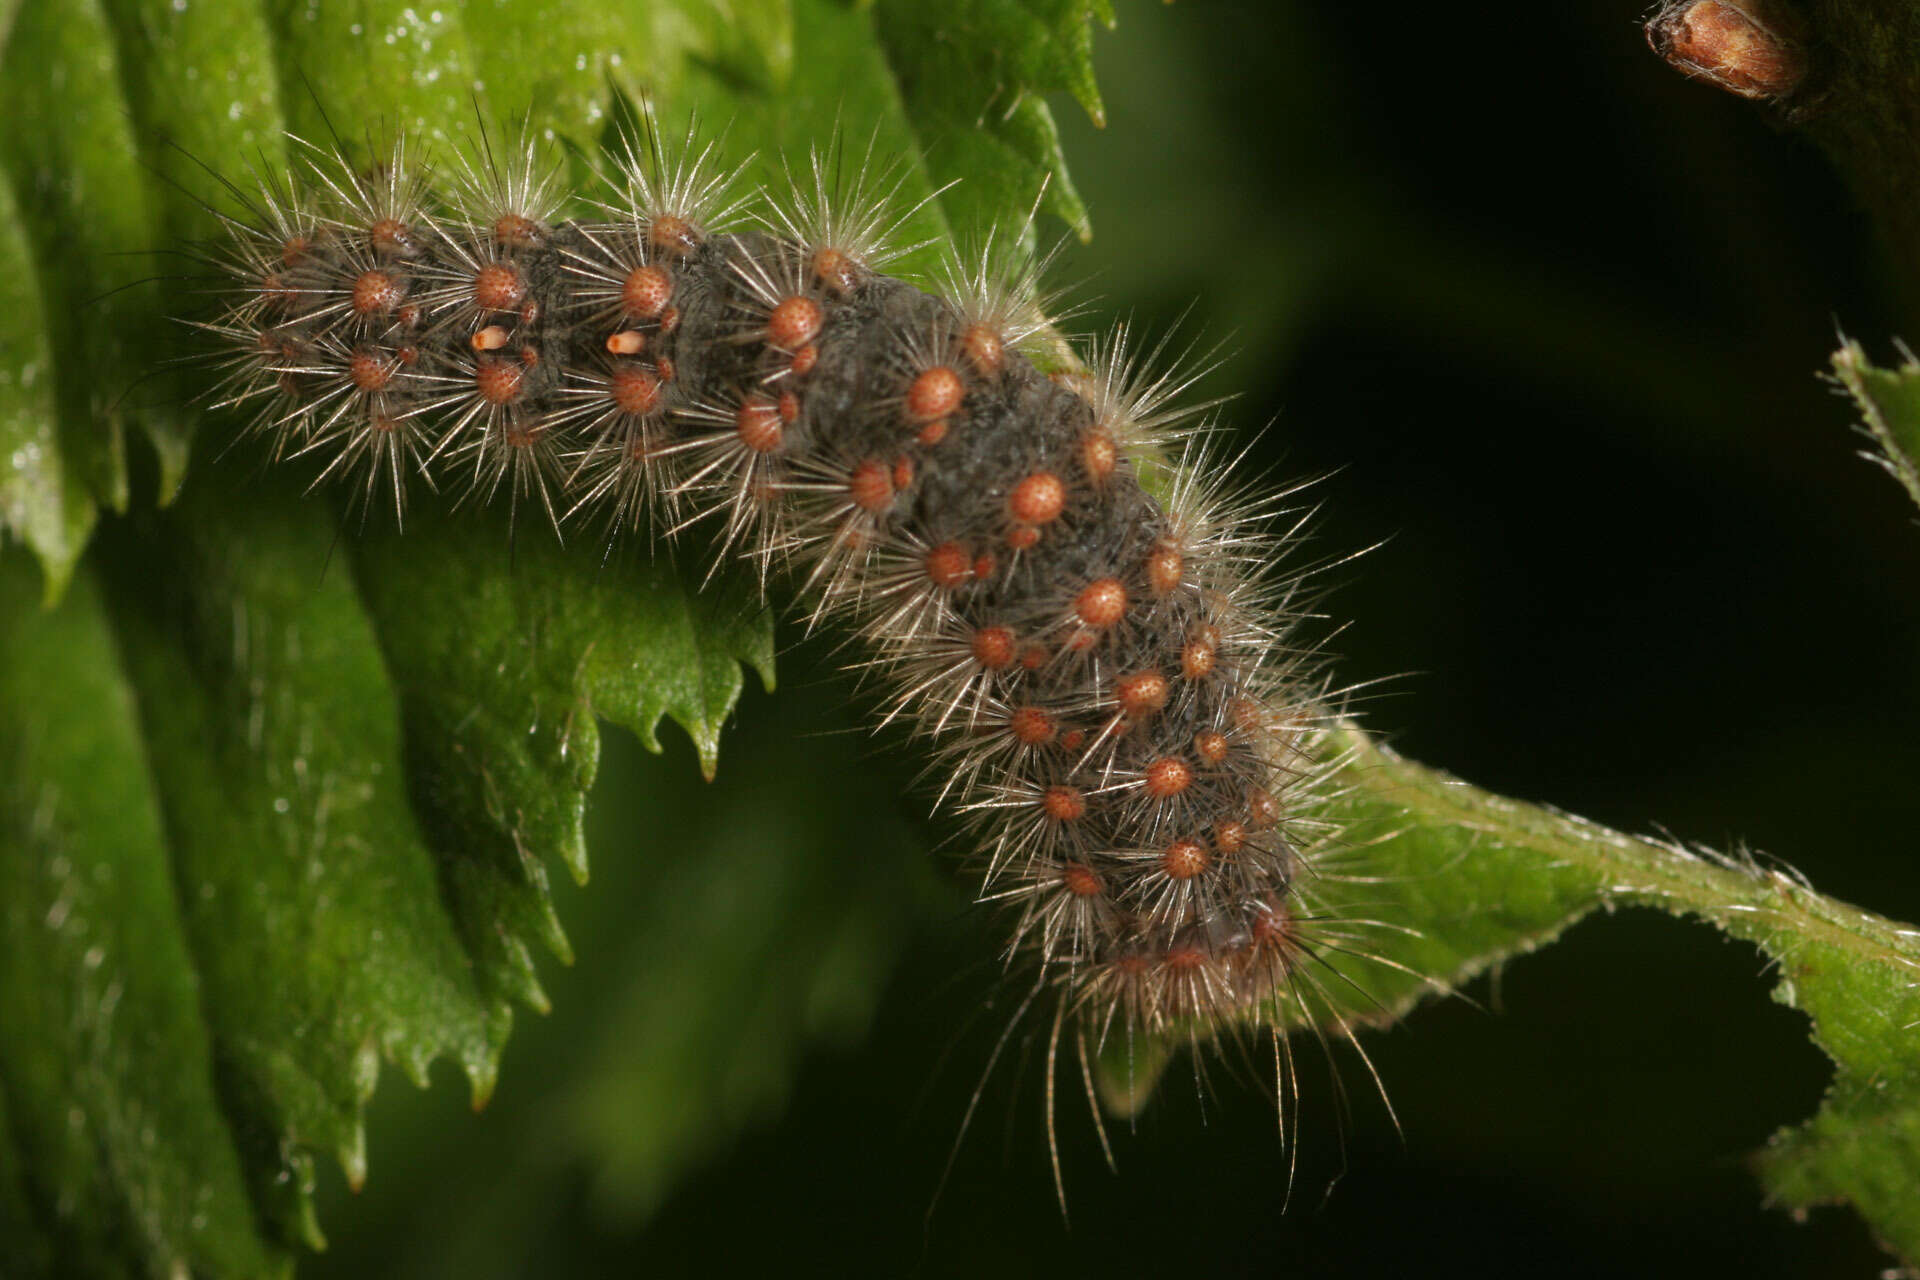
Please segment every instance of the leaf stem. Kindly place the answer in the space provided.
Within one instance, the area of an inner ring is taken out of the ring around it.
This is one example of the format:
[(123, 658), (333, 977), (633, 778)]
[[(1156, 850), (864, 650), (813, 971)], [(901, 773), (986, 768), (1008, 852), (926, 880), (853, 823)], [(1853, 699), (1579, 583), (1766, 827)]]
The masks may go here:
[(1481, 789), (1443, 772), (1408, 760), (1349, 724), (1338, 730), (1340, 744), (1351, 752), (1352, 763), (1345, 772), (1356, 805), (1399, 812), (1408, 828), (1443, 827), (1473, 835), (1480, 851), (1520, 852), (1545, 861), (1544, 866), (1580, 873), (1592, 882), (1591, 899), (1563, 923), (1600, 906), (1642, 905), (1710, 921), (1729, 933), (1753, 941), (1780, 959), (1782, 935), (1825, 943), (1860, 961), (1920, 975), (1920, 930), (1819, 893), (1797, 872), (1744, 853), (1724, 854), (1692, 849), (1673, 841), (1627, 835), (1549, 807), (1519, 802)]

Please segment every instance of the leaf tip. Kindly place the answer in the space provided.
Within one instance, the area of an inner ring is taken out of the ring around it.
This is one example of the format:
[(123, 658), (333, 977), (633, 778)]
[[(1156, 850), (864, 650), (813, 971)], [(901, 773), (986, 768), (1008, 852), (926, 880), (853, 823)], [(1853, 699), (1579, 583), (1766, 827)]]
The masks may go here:
[(1108, 121), (1102, 96), (1099, 92), (1090, 62), (1082, 65), (1071, 87), (1071, 92), (1076, 102), (1080, 105), (1096, 128), (1104, 129)]
[(471, 1109), (476, 1112), (483, 1110), (491, 1100), (499, 1079), (500, 1059), (512, 1021), (512, 1006), (503, 1002), (496, 1005), (493, 1011), (491, 1034), (485, 1043), (470, 1043), (464, 1046), (459, 1058), (460, 1066), (469, 1083)]
[(576, 829), (571, 838), (564, 842), (560, 852), (564, 863), (576, 886), (584, 887), (588, 884), (590, 877), (589, 856), (584, 839)]
[(465, 1065), (470, 1087), (470, 1108), (475, 1113), (482, 1112), (490, 1102), (498, 1083), (498, 1064), (491, 1061), (474, 1061)]
[(356, 1195), (361, 1192), (367, 1179), (368, 1165), (364, 1120), (357, 1120), (353, 1125), (346, 1141), (337, 1153), (349, 1191)]
[(554, 910), (552, 902), (547, 899), (543, 913), (545, 926), (542, 932), (543, 941), (549, 951), (562, 965), (571, 966), (575, 961), (575, 954)]
[(356, 1051), (349, 1073), (356, 1098), (362, 1104), (371, 1099), (376, 1089), (380, 1067), (380, 1057), (376, 1041), (371, 1036), (363, 1041)]
[(317, 1213), (311, 1194), (299, 1197), (293, 1229), (296, 1238), (310, 1250), (317, 1253), (324, 1253), (328, 1247), (328, 1242), (319, 1225)]
[(430, 1087), (430, 1069), (435, 1050), (423, 1043), (392, 1047), (390, 1052), (410, 1082), (417, 1088), (424, 1090)]

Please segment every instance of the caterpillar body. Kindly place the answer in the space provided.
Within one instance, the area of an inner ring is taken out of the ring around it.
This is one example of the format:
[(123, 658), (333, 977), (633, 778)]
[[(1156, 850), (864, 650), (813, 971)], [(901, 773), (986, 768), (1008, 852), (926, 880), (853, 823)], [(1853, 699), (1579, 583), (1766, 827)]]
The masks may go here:
[(739, 202), (710, 145), (665, 146), (648, 118), (595, 217), (565, 218), (538, 146), (463, 158), (447, 205), (405, 142), (372, 172), (309, 145), (301, 181), (269, 176), (244, 192), (213, 262), (222, 312), (201, 326), (221, 344), (218, 405), (242, 408), (277, 459), (309, 460), (319, 479), (351, 485), (357, 506), (403, 510), (420, 483), (457, 501), (505, 501), (555, 526), (671, 533), (701, 518), (718, 521), (722, 548), (790, 576), (811, 622), (836, 622), (865, 646), (859, 665), (884, 688), (883, 718), (906, 720), (929, 745), (927, 775), (970, 833), (983, 897), (1008, 909), (1009, 952), (1056, 1001), (1049, 1061), (1071, 1025), (1082, 1062), (1112, 1038), (1250, 1028), (1272, 1036), (1283, 1108), (1291, 1069), (1283, 1028), (1317, 1020), (1352, 1038), (1317, 967), (1327, 949), (1365, 953), (1357, 922), (1315, 907), (1316, 883), (1333, 872), (1324, 820), (1328, 690), (1313, 653), (1296, 639), (1298, 576), (1270, 572), (1287, 539), (1263, 530), (1275, 503), (1232, 488), (1199, 407), (1178, 403), (1192, 375), (1131, 351), (1124, 329), (1049, 375), (1029, 357), (1048, 324), (1035, 261), (1010, 237), (948, 262), (929, 292), (885, 272), (901, 252), (899, 181), (866, 156), (846, 179), (838, 144), (789, 172), (786, 192)]

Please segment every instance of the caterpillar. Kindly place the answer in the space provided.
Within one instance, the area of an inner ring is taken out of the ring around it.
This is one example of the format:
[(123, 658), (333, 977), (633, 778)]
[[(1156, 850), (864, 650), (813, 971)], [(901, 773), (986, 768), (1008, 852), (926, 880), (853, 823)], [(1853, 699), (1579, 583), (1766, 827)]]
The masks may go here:
[(1158, 344), (1140, 351), (1125, 327), (1057, 359), (1039, 255), (1019, 233), (949, 257), (925, 288), (887, 272), (907, 251), (900, 171), (834, 142), (786, 169), (785, 191), (749, 193), (693, 128), (674, 146), (646, 112), (587, 216), (565, 218), (554, 165), (531, 140), (498, 153), (486, 138), (456, 159), (446, 185), (405, 138), (367, 171), (336, 149), (293, 140), (299, 172), (228, 186), (244, 213), (224, 215), (225, 240), (205, 249), (220, 313), (196, 324), (217, 350), (213, 408), (237, 411), (273, 460), (311, 466), (315, 483), (344, 486), (362, 520), (379, 506), (403, 523), (412, 490), (534, 513), (563, 537), (585, 526), (608, 540), (714, 524), (719, 551), (789, 582), (809, 625), (838, 625), (860, 651), (854, 665), (880, 690), (878, 721), (905, 723), (925, 745), (929, 786), (965, 832), (980, 896), (1008, 919), (1007, 963), (1032, 975), (1016, 1021), (1041, 997), (1052, 999), (1047, 1114), (1051, 1134), (1054, 1063), (1067, 1027), (1093, 1104), (1091, 1056), (1151, 1036), (1196, 1042), (1230, 1028), (1271, 1038), (1283, 1124), (1293, 1068), (1285, 1030), (1303, 1023), (1357, 1042), (1330, 989), (1328, 951), (1367, 956), (1364, 920), (1341, 916), (1316, 895), (1340, 871), (1325, 728), (1333, 699), (1319, 655), (1299, 638), (1302, 573), (1280, 569), (1295, 528), (1269, 529), (1293, 490), (1265, 497), (1231, 477), (1208, 404), (1182, 402), (1197, 373)]

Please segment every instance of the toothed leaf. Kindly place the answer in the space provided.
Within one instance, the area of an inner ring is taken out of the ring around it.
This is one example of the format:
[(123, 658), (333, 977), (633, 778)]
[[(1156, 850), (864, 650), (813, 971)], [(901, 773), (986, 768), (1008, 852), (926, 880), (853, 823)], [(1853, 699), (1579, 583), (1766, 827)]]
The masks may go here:
[[(956, 115), (909, 121), (896, 89), (931, 54), (883, 44), (870, 13), (826, 0), (436, 8), (100, 0), (20, 8), (0, 62), (4, 223), (0, 519), (39, 556), (47, 597), (59, 597), (101, 508), (117, 509), (58, 613), (36, 613), (34, 574), (17, 552), (5, 559), (6, 701), (0, 755), (4, 810), (8, 966), (1, 967), (0, 1219), (10, 1271), (273, 1273), (320, 1233), (310, 1198), (318, 1155), (338, 1159), (355, 1184), (367, 1173), (362, 1108), (385, 1060), (422, 1082), (434, 1058), (454, 1058), (478, 1101), (491, 1090), (514, 999), (543, 1004), (535, 952), (569, 950), (547, 884), (556, 862), (585, 877), (581, 813), (598, 764), (598, 716), (632, 727), (656, 751), (662, 714), (688, 731), (708, 772), (748, 664), (771, 681), (770, 624), (739, 584), (697, 595), (684, 571), (625, 548), (609, 559), (493, 513), (415, 511), (404, 536), (348, 519), (242, 451), (222, 457), (234, 423), (179, 407), (203, 382), (161, 367), (181, 349), (173, 318), (199, 312), (197, 267), (139, 255), (216, 234), (260, 173), (285, 170), (284, 128), (365, 166), (394, 132), (470, 141), (485, 116), (496, 142), (525, 128), (555, 140), (578, 180), (644, 92), (671, 124), (697, 111), (766, 185), (844, 120), (850, 142), (901, 158), (905, 204), (932, 193), (921, 153), (952, 153), (973, 130)], [(681, 1167), (779, 1096), (798, 1046), (825, 1028), (859, 1025), (903, 914), (832, 842), (851, 816), (778, 819), (774, 805), (713, 833), (707, 894), (793, 923), (763, 928), (766, 962), (785, 944), (839, 958), (777, 985), (713, 956), (741, 956), (736, 929), (708, 929), (651, 947), (648, 972), (676, 962), (713, 985), (650, 1060), (689, 1072), (749, 993), (758, 991), (762, 1066), (661, 1126), (595, 1150), (616, 1188), (663, 1190)], [(1022, 84), (1091, 96), (1084, 44), (1063, 13), (1023, 31)], [(594, 1057), (580, 1140), (603, 1138), (593, 1115), (627, 1106), (634, 1064), (616, 1051)], [(1059, 162), (1055, 143), (981, 160), (979, 208)], [(159, 462), (156, 486), (131, 484), (123, 430), (140, 425)], [(927, 202), (901, 234), (944, 243), (948, 210)], [(98, 944), (37, 924), (59, 908)], [(1043, 106), (1028, 100), (1015, 125), (1050, 132)], [(183, 487), (187, 431), (207, 433)], [(672, 937), (669, 898), (650, 930)], [(784, 871), (792, 844), (820, 852)], [(118, 1038), (96, 1035), (107, 1007)]]
[(61, 446), (53, 382), (52, 352), (43, 317), (39, 287), (10, 185), (0, 180), (0, 459), (0, 537), (15, 536), (37, 554), (45, 582), (44, 595), (50, 604), (63, 592), (97, 516), (95, 500), (71, 469)]
[(1832, 361), (1835, 377), (1853, 400), (1861, 416), (1864, 429), (1877, 448), (1869, 455), (1897, 480), (1916, 503), (1920, 503), (1920, 366), (1909, 357), (1896, 370), (1873, 367), (1858, 343), (1848, 342), (1835, 353)]
[[(124, 432), (131, 414), (124, 401), (142, 360), (139, 336), (159, 331), (160, 300), (151, 265), (138, 252), (154, 249), (157, 232), (130, 122), (120, 101), (114, 36), (98, 4), (83, 0), (71, 5), (21, 5), (0, 58), (0, 170), (15, 203), (0, 250), (0, 268), (15, 291), (39, 287), (39, 333), (21, 331), (28, 317), (9, 318), (16, 339), (5, 347), (7, 381), (23, 395), (11, 396), (9, 434), (25, 442), (25, 465), (10, 454), (4, 531), (22, 538), (41, 555), (52, 595), (66, 579), (99, 507), (123, 508), (129, 495)], [(170, 484), (185, 462), (186, 434), (182, 416), (159, 406), (137, 413), (162, 461), (163, 486)], [(97, 375), (106, 368), (125, 372), (119, 383)], [(49, 392), (32, 390), (43, 379)]]
[(1069, 92), (1096, 123), (1104, 123), (1104, 111), (1091, 69), (1092, 23), (1097, 19), (1111, 26), (1112, 11), (1100, 0), (968, 0), (947, 4), (927, 4), (917, 0), (878, 0), (878, 28), (898, 75), (906, 109), (920, 134), (930, 166), (939, 181), (963, 181), (948, 204), (958, 230), (976, 236), (1007, 217), (1007, 210), (1029, 208), (1045, 186), (1045, 205), (1084, 239), (1092, 234), (1087, 212), (1067, 173), (1056, 122), (1042, 95)]
[[(557, 1096), (561, 1139), (594, 1169), (595, 1202), (606, 1220), (634, 1225), (649, 1216), (682, 1177), (739, 1133), (778, 1113), (805, 1048), (853, 1040), (866, 1026), (890, 964), (935, 871), (899, 797), (897, 777), (873, 767), (861, 724), (825, 688), (783, 693), (779, 714), (788, 724), (833, 724), (846, 730), (796, 759), (775, 735), (744, 743), (729, 759), (727, 775), (706, 795), (652, 798), (679, 856), (622, 867), (626, 880), (611, 891), (623, 940), (618, 982), (599, 993), (593, 1019), (564, 1065), (569, 1086)], [(858, 831), (858, 857), (849, 857), (848, 834)], [(693, 1008), (684, 1008), (687, 991), (703, 993)]]
[(233, 474), (201, 470), (170, 512), (143, 515), (102, 535), (100, 571), (135, 698), (167, 836), (185, 940), (196, 962), (219, 1085), (248, 1122), (237, 1133), (270, 1222), (283, 1241), (316, 1237), (304, 1203), (314, 1181), (310, 1151), (338, 1154), (356, 1183), (365, 1173), (359, 1113), (382, 1057), (424, 1083), (427, 1065), (442, 1053), (457, 1060), (484, 1094), (511, 1021), (506, 1005), (479, 990), (440, 891), (439, 872), (407, 809), (401, 725), (373, 630), (346, 574), (324, 572), (334, 533), (328, 513), (273, 476), (240, 488)]
[(475, 522), (419, 513), (404, 533), (381, 532), (355, 543), (353, 569), (405, 708), (409, 782), (416, 808), (442, 858), (445, 887), (489, 986), (545, 1008), (526, 943), (536, 938), (555, 954), (571, 959), (547, 889), (547, 866), (561, 862), (583, 883), (589, 871), (581, 821), (599, 757), (598, 716), (631, 727), (658, 753), (657, 722), (667, 714), (688, 731), (709, 778), (717, 766), (720, 727), (740, 694), (743, 659), (772, 684), (772, 646), (766, 616), (739, 579), (723, 579), (714, 592), (698, 596), (666, 562), (625, 551), (587, 574), (579, 561), (596, 559), (592, 545), (565, 550), (544, 531), (511, 542), (503, 521)]

